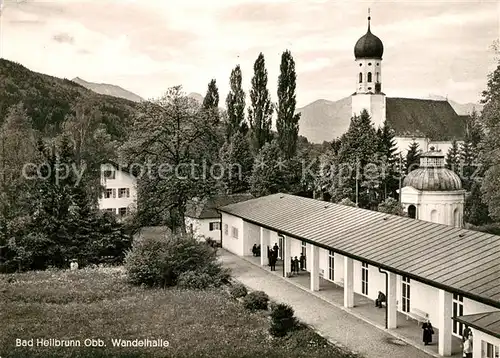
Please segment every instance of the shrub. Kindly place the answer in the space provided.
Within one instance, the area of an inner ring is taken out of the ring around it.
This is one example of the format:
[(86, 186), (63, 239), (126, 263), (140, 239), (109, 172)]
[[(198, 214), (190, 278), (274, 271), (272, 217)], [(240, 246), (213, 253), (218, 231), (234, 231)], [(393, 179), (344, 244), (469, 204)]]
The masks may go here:
[(243, 304), (245, 308), (253, 311), (258, 310), (267, 310), (269, 298), (267, 294), (265, 292), (261, 291), (253, 291), (244, 297), (243, 302)]
[(238, 283), (238, 284), (233, 285), (230, 289), (230, 293), (233, 298), (241, 298), (246, 296), (248, 292), (247, 291), (246, 287), (243, 285)]
[(293, 308), (285, 304), (277, 304), (272, 307), (271, 316), (271, 325), (269, 330), (270, 334), (276, 337), (283, 337), (289, 332), (293, 330), (298, 326), (298, 322), (294, 316), (294, 312)]
[(178, 278), (177, 283), (178, 287), (188, 289), (197, 289), (201, 290), (209, 288), (215, 288), (219, 287), (228, 282), (229, 277), (229, 273), (224, 269), (217, 272), (213, 271), (210, 267), (209, 269), (193, 271), (187, 271), (180, 274)]
[[(134, 242), (132, 249), (127, 254), (125, 260), (125, 266), (130, 282), (134, 284), (152, 286), (159, 286), (163, 287), (176, 285), (181, 274), (191, 271), (195, 272), (199, 275), (204, 274), (208, 275), (214, 280), (214, 284), (224, 283), (228, 281), (229, 277), (228, 270), (223, 269), (221, 263), (217, 261), (216, 251), (204, 243), (196, 240), (190, 235), (169, 235), (165, 238), (145, 238)], [(183, 280), (183, 285), (191, 281), (188, 274)]]

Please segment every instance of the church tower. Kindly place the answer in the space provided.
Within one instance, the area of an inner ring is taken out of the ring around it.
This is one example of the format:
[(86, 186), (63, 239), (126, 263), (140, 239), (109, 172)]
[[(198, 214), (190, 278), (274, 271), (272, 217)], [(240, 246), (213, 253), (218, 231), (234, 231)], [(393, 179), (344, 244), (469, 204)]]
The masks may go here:
[(352, 114), (359, 116), (363, 109), (367, 110), (376, 128), (384, 124), (386, 117), (386, 106), (385, 95), (382, 91), (382, 57), (384, 50), (382, 41), (376, 36), (371, 33), (370, 25), (371, 17), (368, 15), (368, 28), (367, 33), (358, 40), (354, 47), (356, 92), (352, 96)]
[(420, 167), (410, 172), (405, 178), (403, 182), (403, 187), (401, 191), (401, 202), (409, 217), (413, 218), (456, 227), (460, 228), (463, 227), (463, 219), (465, 196), (460, 177), (454, 172), (445, 168), (444, 163), (445, 159), (443, 153), (431, 147), (429, 152), (421, 154), (420, 161)]

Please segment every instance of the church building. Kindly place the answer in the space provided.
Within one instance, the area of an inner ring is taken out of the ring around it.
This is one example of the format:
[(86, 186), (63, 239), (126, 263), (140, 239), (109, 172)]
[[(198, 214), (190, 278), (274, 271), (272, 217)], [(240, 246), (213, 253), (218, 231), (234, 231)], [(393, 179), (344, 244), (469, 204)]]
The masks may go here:
[(383, 125), (386, 120), (395, 131), (397, 144), (399, 151), (406, 152), (410, 144), (414, 141), (418, 143), (421, 150), (425, 152), (432, 146), (446, 154), (451, 145), (452, 140), (463, 141), (466, 129), (466, 116), (459, 116), (447, 100), (439, 100), (387, 97), (383, 90), (383, 62), (384, 46), (381, 40), (371, 32), (370, 17), (368, 17), (368, 26), (367, 33), (356, 42), (354, 49), (355, 62), (353, 71), (357, 90), (351, 95), (351, 115), (359, 115), (364, 108), (368, 111), (376, 128)]

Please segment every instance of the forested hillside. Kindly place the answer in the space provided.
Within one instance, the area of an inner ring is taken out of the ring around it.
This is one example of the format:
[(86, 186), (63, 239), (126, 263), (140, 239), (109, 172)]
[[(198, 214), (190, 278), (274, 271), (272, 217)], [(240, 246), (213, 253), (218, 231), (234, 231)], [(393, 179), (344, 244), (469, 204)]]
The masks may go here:
[(126, 134), (126, 128), (131, 122), (136, 103), (125, 99), (108, 96), (95, 93), (67, 79), (62, 79), (31, 71), (22, 65), (0, 58), (0, 125), (4, 122), (9, 108), (22, 102), (34, 129), (47, 134), (51, 133), (55, 134), (60, 132), (66, 117), (73, 112), (72, 108), (81, 102), (85, 96), (85, 101), (92, 101), (93, 109), (100, 113), (100, 121), (104, 123), (109, 134), (115, 139), (123, 139)]

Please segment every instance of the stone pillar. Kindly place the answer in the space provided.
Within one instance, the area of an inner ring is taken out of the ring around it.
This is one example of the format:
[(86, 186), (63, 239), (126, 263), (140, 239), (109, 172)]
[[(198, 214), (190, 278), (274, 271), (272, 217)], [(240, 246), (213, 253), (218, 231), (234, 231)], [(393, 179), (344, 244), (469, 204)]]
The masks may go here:
[(388, 292), (386, 293), (387, 315), (387, 319), (388, 329), (393, 329), (397, 328), (397, 275), (391, 272), (388, 272)]
[(444, 356), (451, 356), (452, 340), (452, 294), (444, 290), (440, 289), (438, 296), (438, 324), (439, 334), (438, 351), (439, 355)]
[(268, 246), (272, 245), (270, 243), (270, 231), (262, 227), (260, 229), (260, 239), (261, 255), (260, 260), (261, 266), (264, 266), (268, 264), (268, 256), (267, 258), (268, 252), (267, 253), (268, 247)]
[(309, 269), (310, 271), (310, 287), (311, 291), (319, 291), (319, 283), (320, 279), (319, 272), (319, 247), (314, 245), (310, 245), (311, 249), (310, 250), (311, 256), (309, 261), (310, 265)]
[(283, 253), (284, 276), (287, 277), (291, 274), (291, 238), (286, 236), (283, 236), (283, 242), (284, 246)]
[(478, 357), (478, 358), (482, 357), (483, 343), (481, 339), (482, 338), (477, 336), (479, 335), (474, 334), (476, 332), (473, 332), (473, 357)]
[(353, 279), (353, 259), (346, 256), (344, 256), (344, 307), (349, 308), (354, 307), (354, 291), (353, 284), (354, 286)]

